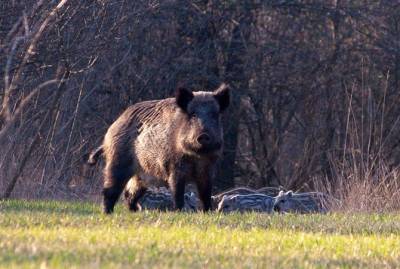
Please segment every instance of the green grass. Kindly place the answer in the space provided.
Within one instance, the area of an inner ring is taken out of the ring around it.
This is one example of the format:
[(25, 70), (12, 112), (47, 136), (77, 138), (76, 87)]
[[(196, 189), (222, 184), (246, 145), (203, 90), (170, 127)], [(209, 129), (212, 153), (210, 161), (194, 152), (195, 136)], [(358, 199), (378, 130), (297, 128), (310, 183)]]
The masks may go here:
[(118, 207), (114, 215), (108, 217), (101, 214), (99, 205), (88, 203), (56, 202), (51, 201), (9, 201), (0, 203), (0, 268), (7, 268), (167, 268), (345, 268), (396, 268), (400, 267), (400, 214), (353, 214), (297, 215), (235, 214), (226, 215), (216, 214), (161, 213), (156, 211), (136, 213), (129, 213), (124, 207)]

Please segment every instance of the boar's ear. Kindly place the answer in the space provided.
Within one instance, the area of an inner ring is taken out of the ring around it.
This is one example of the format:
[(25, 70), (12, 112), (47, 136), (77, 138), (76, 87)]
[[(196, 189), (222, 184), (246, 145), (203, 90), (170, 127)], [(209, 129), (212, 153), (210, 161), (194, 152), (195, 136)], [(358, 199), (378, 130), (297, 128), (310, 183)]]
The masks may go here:
[(229, 106), (230, 102), (230, 89), (228, 85), (224, 83), (219, 87), (219, 88), (214, 91), (214, 96), (219, 104), (220, 108), (221, 113), (222, 112)]
[(185, 88), (178, 88), (176, 91), (176, 102), (179, 107), (183, 110), (186, 111), (188, 105), (193, 98), (194, 97), (193, 93), (189, 90)]

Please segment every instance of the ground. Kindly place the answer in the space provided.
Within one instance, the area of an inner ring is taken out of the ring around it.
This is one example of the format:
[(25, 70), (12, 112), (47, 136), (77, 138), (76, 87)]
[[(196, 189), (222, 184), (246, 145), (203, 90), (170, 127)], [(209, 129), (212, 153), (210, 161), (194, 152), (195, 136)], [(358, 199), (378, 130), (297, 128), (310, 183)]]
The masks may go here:
[(0, 203), (0, 268), (175, 268), (357, 268), (400, 268), (400, 214), (362, 214), (340, 213), (321, 215), (292, 215), (242, 214), (164, 213), (155, 211), (131, 213), (121, 206), (117, 207), (116, 213), (111, 216), (102, 215), (99, 204), (87, 203), (43, 201), (9, 201)]

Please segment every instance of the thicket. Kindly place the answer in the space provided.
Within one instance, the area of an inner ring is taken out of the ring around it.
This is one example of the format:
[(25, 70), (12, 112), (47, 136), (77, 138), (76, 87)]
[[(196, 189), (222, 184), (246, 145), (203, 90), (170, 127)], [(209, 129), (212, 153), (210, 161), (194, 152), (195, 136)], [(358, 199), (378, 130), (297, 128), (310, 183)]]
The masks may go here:
[(301, 190), (321, 189), (347, 196), (355, 186), (367, 186), (379, 194), (384, 188), (397, 197), (400, 136), (400, 3), (388, 0), (298, 0), (244, 1), (184, 0), (150, 1), (108, 0), (89, 1), (69, 0), (8, 0), (0, 2), (0, 188), (2, 197), (74, 197), (86, 198), (98, 193), (101, 182), (101, 168), (90, 169), (83, 164), (88, 152), (99, 145), (107, 128), (127, 106), (139, 101), (171, 96), (178, 84), (193, 89), (212, 90), (225, 80), (233, 89), (232, 106), (226, 115), (224, 156), (215, 189), (221, 190), (237, 185), (256, 187), (281, 185), (288, 189)]

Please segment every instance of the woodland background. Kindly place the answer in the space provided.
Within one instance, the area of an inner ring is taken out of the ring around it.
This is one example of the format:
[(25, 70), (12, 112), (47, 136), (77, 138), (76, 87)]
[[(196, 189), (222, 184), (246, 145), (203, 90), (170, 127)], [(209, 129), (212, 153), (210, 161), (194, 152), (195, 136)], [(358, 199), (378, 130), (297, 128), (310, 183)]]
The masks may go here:
[(240, 185), (252, 187), (279, 186), (295, 190), (321, 190), (348, 197), (357, 192), (356, 200), (363, 193), (379, 196), (386, 192), (386, 201), (399, 199), (400, 127), (400, 2), (391, 0), (247, 0), (241, 1), (189, 0), (108, 0), (87, 1), (73, 0), (2, 0), (0, 7), (0, 198), (67, 198), (90, 199), (100, 194), (102, 164), (92, 169), (84, 164), (87, 154), (99, 144), (107, 128), (127, 106), (139, 101), (171, 96), (179, 84), (190, 88), (212, 90), (225, 80), (233, 89), (232, 105), (225, 116), (225, 150), (220, 172), (215, 183), (217, 191)]

